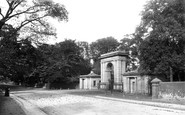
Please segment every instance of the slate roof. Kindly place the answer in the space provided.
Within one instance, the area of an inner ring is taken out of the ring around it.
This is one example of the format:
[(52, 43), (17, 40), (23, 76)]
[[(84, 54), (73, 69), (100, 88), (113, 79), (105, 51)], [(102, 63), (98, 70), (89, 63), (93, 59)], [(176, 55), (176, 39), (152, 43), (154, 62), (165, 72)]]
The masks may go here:
[(100, 75), (96, 74), (92, 71), (90, 71), (92, 72), (86, 75), (80, 75), (80, 78), (100, 78)]

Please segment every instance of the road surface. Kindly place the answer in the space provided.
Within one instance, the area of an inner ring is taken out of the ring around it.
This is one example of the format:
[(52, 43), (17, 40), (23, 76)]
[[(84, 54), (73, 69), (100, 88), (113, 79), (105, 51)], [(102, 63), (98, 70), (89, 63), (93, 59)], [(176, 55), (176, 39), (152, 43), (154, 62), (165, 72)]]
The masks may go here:
[(13, 92), (11, 95), (22, 107), (25, 112), (29, 115), (185, 115), (185, 111), (158, 107), (139, 104), (137, 104), (106, 99), (99, 98), (95, 96), (77, 95), (75, 95), (75, 92), (71, 93), (70, 91), (60, 90), (51, 91), (39, 90), (32, 90), (30, 91), (25, 91)]

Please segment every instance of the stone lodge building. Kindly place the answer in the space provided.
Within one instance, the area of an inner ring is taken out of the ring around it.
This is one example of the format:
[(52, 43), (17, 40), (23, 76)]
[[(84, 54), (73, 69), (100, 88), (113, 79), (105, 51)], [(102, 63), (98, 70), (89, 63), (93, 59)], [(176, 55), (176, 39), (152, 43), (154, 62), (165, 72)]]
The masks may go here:
[(109, 89), (111, 85), (113, 89), (116, 90), (120, 90), (124, 92), (125, 93), (140, 93), (149, 94), (150, 92), (150, 88), (149, 83), (150, 77), (148, 76), (140, 76), (137, 71), (127, 72), (126, 71), (126, 63), (128, 58), (128, 54), (123, 51), (114, 51), (116, 52), (112, 52), (101, 55), (99, 59), (101, 60), (101, 77), (98, 75), (91, 72), (90, 74), (86, 75), (81, 75), (80, 78), (80, 89), (97, 89), (98, 87), (98, 83), (100, 83), (100, 88), (103, 89)]
[(97, 89), (98, 87), (98, 83), (100, 83), (100, 75), (95, 74), (92, 70), (91, 73), (86, 75), (80, 75), (79, 80), (80, 81), (79, 88), (82, 89), (91, 89), (89, 90), (93, 89)]

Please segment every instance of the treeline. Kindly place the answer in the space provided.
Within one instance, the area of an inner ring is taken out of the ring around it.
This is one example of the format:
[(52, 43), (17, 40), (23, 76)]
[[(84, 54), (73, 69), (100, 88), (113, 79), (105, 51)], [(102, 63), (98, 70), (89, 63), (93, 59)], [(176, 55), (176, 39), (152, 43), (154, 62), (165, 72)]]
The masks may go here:
[[(14, 28), (10, 25), (6, 25), (6, 31), (2, 30), (1, 32), (3, 33), (0, 42), (0, 73), (3, 78), (8, 78), (18, 84), (23, 84), (29, 86), (33, 86), (36, 84), (42, 86), (46, 83), (56, 84), (54, 88), (69, 88), (69, 84), (72, 85), (78, 83), (78, 79), (79, 75), (89, 74), (93, 68), (95, 73), (100, 74), (100, 63), (98, 58), (102, 54), (118, 50), (118, 46), (120, 46), (120, 44), (117, 40), (112, 37), (103, 38), (89, 44), (87, 42), (83, 42), (67, 39), (59, 43), (54, 44), (56, 45), (44, 44), (44, 43), (34, 46), (33, 42), (29, 39), (24, 39), (18, 40), (18, 37), (14, 36), (14, 38), (7, 36), (11, 34)], [(89, 63), (93, 60), (94, 63)]]
[[(171, 81), (185, 81), (185, 33), (185, 4), (183, 0), (154, 0), (148, 1), (141, 13), (141, 22), (134, 33), (129, 35), (125, 35), (123, 39), (119, 41), (112, 37), (108, 37), (96, 40), (90, 44), (86, 42), (81, 42), (68, 39), (54, 45), (44, 44), (43, 41), (56, 36), (55, 30), (46, 19), (48, 17), (56, 18), (60, 21), (67, 21), (68, 17), (68, 13), (64, 6), (50, 1), (38, 1), (33, 3), (32, 6), (24, 5), (28, 2), (26, 0), (12, 1), (6, 0), (8, 7), (7, 9), (0, 9), (0, 79), (4, 79), (8, 78), (17, 83), (32, 85), (36, 83), (44, 83), (49, 82), (67, 84), (77, 82), (79, 74), (88, 74), (92, 68), (96, 72), (94, 73), (100, 74), (100, 63), (98, 57), (102, 54), (113, 51), (120, 50), (127, 52), (129, 52), (129, 59), (127, 62), (127, 71), (131, 71), (138, 68), (138, 72), (142, 75), (145, 74), (155, 76), (160, 76)], [(94, 61), (93, 66), (90, 62), (90, 59)]]

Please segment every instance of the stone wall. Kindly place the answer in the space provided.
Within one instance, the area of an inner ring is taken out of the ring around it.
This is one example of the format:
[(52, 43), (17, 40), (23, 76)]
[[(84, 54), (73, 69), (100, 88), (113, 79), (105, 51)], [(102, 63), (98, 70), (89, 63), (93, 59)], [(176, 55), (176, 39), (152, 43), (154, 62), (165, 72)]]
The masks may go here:
[(138, 82), (137, 87), (137, 93), (145, 94), (149, 94), (150, 90), (150, 87), (148, 82), (150, 77), (148, 76), (138, 76), (138, 80), (137, 78)]
[(158, 97), (160, 98), (167, 99), (174, 99), (181, 100), (185, 100), (185, 82), (160, 82), (159, 87), (159, 93)]

